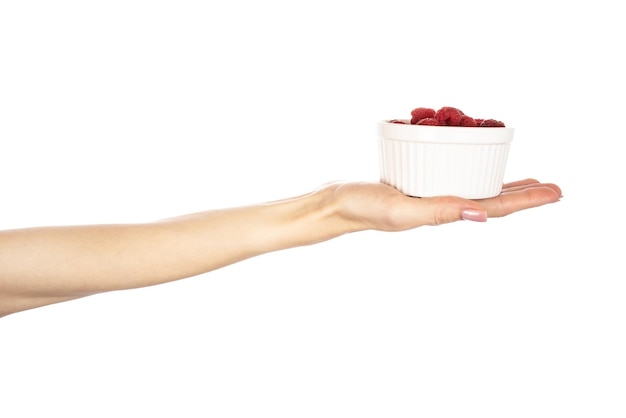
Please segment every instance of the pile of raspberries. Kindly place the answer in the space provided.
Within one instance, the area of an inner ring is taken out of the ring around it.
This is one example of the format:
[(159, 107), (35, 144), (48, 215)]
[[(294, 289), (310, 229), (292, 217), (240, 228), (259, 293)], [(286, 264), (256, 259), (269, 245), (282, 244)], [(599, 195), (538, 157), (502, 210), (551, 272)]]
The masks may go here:
[[(444, 126), (479, 127), (506, 127), (503, 122), (493, 119), (483, 119), (473, 118), (465, 114), (459, 109), (452, 107), (443, 107), (438, 110), (423, 107), (419, 107), (412, 110), (410, 124), (417, 125)], [(406, 120), (394, 119), (388, 122), (392, 123), (407, 124)]]

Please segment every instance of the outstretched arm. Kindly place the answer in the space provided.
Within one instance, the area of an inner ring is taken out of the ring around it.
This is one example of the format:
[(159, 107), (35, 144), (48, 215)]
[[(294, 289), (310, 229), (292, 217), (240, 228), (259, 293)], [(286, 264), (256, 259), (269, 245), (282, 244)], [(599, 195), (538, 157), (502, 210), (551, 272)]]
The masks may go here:
[(475, 202), (455, 197), (411, 198), (386, 185), (378, 183), (335, 183), (326, 185), (311, 193), (284, 200), (230, 209), (214, 210), (148, 223), (134, 224), (48, 227), (0, 231), (0, 316), (24, 310), (107, 291), (144, 287), (198, 275), (264, 253), (321, 242), (347, 233), (365, 230), (395, 231), (406, 230), (425, 225), (436, 225), (465, 219), (483, 222), (489, 216), (504, 216), (517, 211), (558, 201), (561, 190), (555, 185), (527, 180), (506, 185), (501, 196)]

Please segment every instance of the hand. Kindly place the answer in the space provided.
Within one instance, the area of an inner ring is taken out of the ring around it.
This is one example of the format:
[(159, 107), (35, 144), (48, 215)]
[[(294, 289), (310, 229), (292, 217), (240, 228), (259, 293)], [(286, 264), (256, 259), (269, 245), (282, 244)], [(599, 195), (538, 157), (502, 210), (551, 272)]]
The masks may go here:
[(408, 197), (392, 187), (381, 183), (336, 183), (325, 186), (334, 189), (334, 196), (340, 203), (340, 213), (343, 218), (354, 223), (354, 230), (369, 229), (384, 231), (398, 231), (411, 229), (424, 225), (438, 225), (461, 220), (486, 221), (488, 217), (502, 217), (518, 211), (557, 202), (562, 195), (559, 187), (555, 184), (543, 183), (533, 179), (529, 179), (505, 184), (500, 195), (492, 198), (476, 200), (470, 200), (452, 196), (421, 198)]

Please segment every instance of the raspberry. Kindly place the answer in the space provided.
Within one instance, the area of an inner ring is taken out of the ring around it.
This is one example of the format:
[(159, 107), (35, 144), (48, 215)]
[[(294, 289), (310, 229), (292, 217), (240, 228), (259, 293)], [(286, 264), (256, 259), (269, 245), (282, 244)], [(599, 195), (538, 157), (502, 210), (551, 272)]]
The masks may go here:
[(412, 118), (411, 119), (411, 124), (417, 124), (420, 120), (428, 118), (432, 118), (435, 117), (436, 112), (434, 109), (430, 108), (419, 107), (412, 110), (411, 113)]
[[(415, 108), (411, 111), (411, 117), (410, 124), (417, 125), (446, 126), (481, 127), (506, 127), (503, 122), (493, 119), (472, 118), (457, 108), (446, 106), (436, 111), (432, 108), (421, 107)], [(389, 123), (397, 123), (408, 124), (410, 121), (399, 119), (391, 119)]]
[(437, 111), (435, 116), (438, 121), (440, 125), (455, 126), (459, 126), (460, 121), (463, 114), (460, 110), (453, 107), (442, 107)]
[(415, 124), (419, 125), (423, 125), (438, 126), (440, 125), (439, 120), (433, 117), (431, 118), (425, 118), (420, 120)]
[(460, 119), (459, 126), (468, 127), (474, 127), (478, 126), (477, 121), (473, 118), (466, 115), (462, 115)]
[(480, 127), (505, 127), (505, 124), (502, 122), (497, 120), (491, 119), (487, 119), (481, 122)]

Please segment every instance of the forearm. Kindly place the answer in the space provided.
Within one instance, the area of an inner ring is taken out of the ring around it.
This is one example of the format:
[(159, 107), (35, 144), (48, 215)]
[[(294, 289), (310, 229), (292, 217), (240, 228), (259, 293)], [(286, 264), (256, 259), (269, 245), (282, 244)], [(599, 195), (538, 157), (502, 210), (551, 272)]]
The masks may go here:
[(163, 220), (152, 225), (158, 232), (163, 243), (181, 241), (185, 243), (174, 249), (161, 248), (153, 253), (164, 253), (168, 259), (167, 265), (171, 266), (170, 274), (181, 274), (185, 277), (206, 272), (252, 257), (274, 251), (321, 242), (348, 232), (347, 224), (338, 215), (337, 206), (330, 191), (325, 190), (290, 199), (237, 208), (204, 212)]
[(101, 292), (154, 285), (200, 274), (264, 253), (323, 241), (347, 232), (352, 228), (340, 221), (331, 190), (326, 189), (306, 195), (282, 201), (231, 209), (208, 211), (150, 223), (126, 225), (103, 225), (37, 228), (0, 232), (0, 314), (61, 301)]

